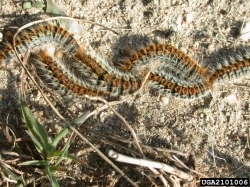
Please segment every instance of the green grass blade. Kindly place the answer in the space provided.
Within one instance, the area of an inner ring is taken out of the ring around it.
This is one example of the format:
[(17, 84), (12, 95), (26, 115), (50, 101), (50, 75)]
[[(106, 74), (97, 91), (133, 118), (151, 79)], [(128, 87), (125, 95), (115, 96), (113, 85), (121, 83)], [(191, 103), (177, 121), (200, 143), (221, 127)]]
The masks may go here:
[(49, 180), (52, 186), (53, 187), (59, 187), (59, 185), (57, 181), (53, 175), (52, 173), (54, 172), (52, 172), (53, 170), (56, 171), (57, 171), (57, 168), (53, 168), (55, 169), (52, 168), (52, 170), (51, 169), (48, 165), (45, 167), (45, 169), (46, 173)]
[(59, 185), (57, 181), (53, 175), (51, 178), (51, 181), (52, 187), (59, 187)]
[(30, 131), (26, 131), (27, 133), (30, 137), (35, 145), (36, 148), (39, 153), (43, 154), (43, 147), (37, 140), (33, 135), (34, 134), (30, 133)]
[(54, 157), (59, 156), (59, 158), (62, 154), (64, 158), (67, 158), (72, 160), (76, 162), (78, 162), (82, 164), (86, 164), (84, 162), (77, 157), (73, 155), (68, 153), (63, 155), (63, 152), (61, 151), (54, 151), (53, 154), (53, 156), (56, 156)]
[(71, 130), (69, 129), (71, 128), (67, 127), (65, 128), (53, 139), (51, 144), (49, 145), (51, 145), (51, 149), (54, 150), (54, 149), (62, 138)]
[(90, 111), (86, 111), (85, 113), (81, 115), (72, 122), (71, 123), (72, 126), (74, 126), (82, 124), (87, 118), (90, 113)]
[(30, 132), (36, 140), (36, 141), (40, 143), (39, 148), (42, 149), (44, 154), (48, 153), (51, 149), (48, 139), (47, 135), (44, 129), (40, 124), (34, 117), (31, 112), (26, 103), (21, 99), (21, 107), (22, 111), (27, 127), (28, 128)]
[(68, 139), (68, 140), (62, 152), (62, 153), (58, 158), (55, 164), (57, 166), (63, 159), (66, 154), (67, 156), (69, 145), (70, 147), (70, 139)]
[[(54, 149), (62, 138), (70, 131), (70, 128), (68, 127), (66, 127), (53, 139), (51, 145), (53, 151)], [(71, 126), (75, 126), (81, 124), (85, 121), (87, 117), (90, 112), (91, 111), (88, 111), (86, 112), (79, 117), (77, 118), (72, 122), (71, 121)]]

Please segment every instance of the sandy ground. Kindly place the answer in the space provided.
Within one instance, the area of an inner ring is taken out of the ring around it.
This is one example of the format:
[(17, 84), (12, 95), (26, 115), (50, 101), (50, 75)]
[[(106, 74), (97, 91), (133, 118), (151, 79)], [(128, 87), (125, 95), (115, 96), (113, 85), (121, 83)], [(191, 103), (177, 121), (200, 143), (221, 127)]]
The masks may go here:
[[(152, 96), (146, 89), (141, 91), (135, 98), (121, 98), (126, 101), (114, 107), (122, 115), (133, 128), (136, 133), (141, 144), (149, 147), (142, 147), (147, 158), (152, 160), (166, 163), (175, 167), (174, 162), (170, 160), (173, 154), (167, 150), (176, 150), (186, 154), (187, 158), (176, 155), (190, 167), (210, 177), (224, 177), (237, 178), (250, 177), (250, 149), (246, 142), (249, 135), (250, 103), (250, 76), (246, 75), (237, 79), (225, 80), (214, 86), (210, 93), (203, 97), (193, 100), (182, 100), (169, 95), (162, 95)], [(87, 50), (94, 51), (101, 57), (111, 62), (118, 54), (123, 45), (135, 45), (143, 39), (148, 40), (156, 40), (160, 42), (172, 44), (185, 52), (201, 63), (228, 56), (227, 48), (232, 50), (230, 55), (234, 55), (234, 48), (249, 46), (250, 40), (242, 35), (249, 16), (249, 1), (210, 0), (204, 1), (189, 0), (171, 1), (149, 0), (105, 1), (74, 0), (70, 1), (55, 1), (72, 17), (81, 17), (104, 25), (114, 30), (120, 34), (114, 33), (90, 24), (84, 24), (82, 32), (76, 36), (78, 40)], [(66, 161), (62, 164), (68, 168), (70, 172), (59, 176), (60, 186), (130, 186), (127, 181), (102, 159), (84, 142), (80, 138), (76, 137), (71, 146), (69, 152), (86, 161), (93, 169)], [(13, 159), (3, 153), (4, 150), (11, 150), (12, 144), (6, 142), (5, 127), (9, 127), (14, 131), (16, 138), (27, 137), (19, 105), (18, 90), (20, 81), (19, 76), (22, 67), (16, 63), (11, 62), (0, 70), (0, 129), (1, 153), (4, 160)], [(106, 155), (106, 149), (113, 149), (127, 155), (136, 156), (128, 150), (118, 147), (119, 145), (139, 153), (133, 142), (133, 137), (122, 121), (117, 118), (111, 110), (103, 110), (88, 120), (77, 129), (102, 151)], [(48, 135), (52, 137), (59, 132), (62, 121), (57, 117), (43, 99), (40, 94), (31, 82), (27, 79), (27, 100), (32, 111), (48, 131)], [(1, 32), (7, 26), (21, 26), (32, 21), (46, 17), (43, 10), (32, 8), (25, 13), (21, 2), (2, 0), (0, 23)], [(148, 169), (120, 163), (116, 163), (124, 173), (140, 186), (163, 186), (162, 181)], [(52, 98), (54, 105), (68, 120), (72, 120), (84, 112), (93, 110), (101, 105), (89, 101), (74, 103), (64, 100), (64, 106)], [(203, 176), (191, 172), (195, 179), (190, 183), (182, 181), (175, 186), (199, 186), (199, 179)], [(25, 177), (36, 175), (31, 170), (13, 166), (25, 172)], [(36, 184), (46, 180), (38, 177)], [(48, 89), (44, 88), (46, 93), (51, 97)], [(164, 150), (154, 150), (155, 146)], [(0, 182), (1, 186), (6, 186), (5, 182)], [(170, 181), (168, 173), (165, 178)], [(66, 175), (73, 177), (68, 179)], [(108, 141), (113, 142), (112, 146)]]

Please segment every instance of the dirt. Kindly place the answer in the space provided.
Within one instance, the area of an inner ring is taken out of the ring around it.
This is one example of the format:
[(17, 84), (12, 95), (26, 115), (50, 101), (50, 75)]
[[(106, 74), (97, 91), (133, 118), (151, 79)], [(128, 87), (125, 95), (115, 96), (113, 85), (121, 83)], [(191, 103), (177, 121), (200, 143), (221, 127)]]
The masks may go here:
[[(199, 186), (199, 181), (203, 176), (178, 166), (174, 163), (172, 155), (176, 156), (191, 168), (211, 178), (250, 178), (250, 148), (247, 142), (250, 132), (250, 79), (249, 71), (247, 75), (222, 81), (214, 85), (210, 92), (201, 98), (189, 100), (177, 98), (168, 94), (153, 94), (148, 92), (147, 88), (141, 90), (136, 97), (123, 97), (124, 102), (113, 107), (131, 125), (137, 136), (147, 159), (165, 163), (192, 175), (194, 179), (191, 183), (166, 174), (162, 174), (172, 187), (175, 181), (177, 186)], [(119, 55), (119, 51), (125, 46), (137, 46), (143, 41), (156, 41), (173, 45), (186, 53), (201, 64), (210, 64), (214, 61), (238, 54), (235, 48), (246, 49), (249, 55), (250, 38), (243, 34), (249, 24), (249, 1), (236, 0), (232, 1), (225, 0), (201, 1), (192, 0), (168, 1), (146, 0), (136, 1), (97, 1), (83, 0), (61, 1), (56, 2), (71, 17), (82, 18), (102, 24), (118, 33), (118, 34), (96, 25), (82, 24), (83, 30), (75, 36), (86, 51), (93, 51), (99, 56), (111, 63)], [(131, 184), (107, 163), (87, 144), (77, 136), (71, 144), (69, 152), (85, 161), (89, 167), (66, 160), (62, 165), (67, 167), (69, 172), (58, 175), (60, 186), (130, 186)], [(13, 143), (6, 141), (6, 127), (12, 129), (17, 139), (27, 137), (26, 128), (23, 122), (19, 100), (19, 90), (21, 66), (12, 61), (0, 69), (0, 128), (1, 154), (4, 161), (15, 159), (3, 151), (12, 151)], [(77, 129), (105, 154), (107, 149), (113, 149), (120, 153), (134, 157), (141, 158), (138, 150), (133, 141), (131, 133), (124, 124), (109, 108), (92, 116)], [(63, 123), (56, 115), (44, 100), (31, 81), (26, 78), (26, 97), (30, 108), (36, 117), (44, 126), (51, 138), (61, 130)], [(10, 26), (19, 27), (30, 22), (48, 17), (42, 9), (32, 8), (26, 11), (22, 7), (22, 2), (2, 0), (0, 23), (1, 31)], [(103, 104), (87, 100), (78, 103), (61, 99), (62, 103), (53, 98), (49, 88), (42, 87), (54, 105), (69, 122), (87, 111), (92, 111)], [(139, 186), (164, 186), (162, 181), (148, 168), (115, 162), (114, 163), (133, 181)], [(45, 182), (49, 186), (48, 181), (33, 170), (18, 166), (14, 162), (13, 167), (24, 172), (24, 177), (36, 176), (36, 185)], [(186, 157), (170, 152), (174, 150), (187, 155)], [(27, 142), (19, 141), (19, 146), (23, 147)], [(1, 186), (6, 186), (6, 182), (0, 180)], [(62, 148), (68, 137), (60, 144)], [(14, 186), (13, 182), (8, 185)]]

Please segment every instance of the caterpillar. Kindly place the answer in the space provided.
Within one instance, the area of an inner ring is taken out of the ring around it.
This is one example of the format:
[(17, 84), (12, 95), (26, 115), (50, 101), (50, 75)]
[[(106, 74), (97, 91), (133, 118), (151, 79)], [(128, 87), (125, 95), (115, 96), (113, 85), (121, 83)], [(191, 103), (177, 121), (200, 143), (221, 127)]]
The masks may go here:
[(176, 67), (176, 69), (182, 71), (185, 69), (187, 69), (188, 76), (191, 76), (192, 72), (195, 75), (200, 74), (204, 76), (206, 75), (207, 71), (207, 69), (203, 68), (200, 66), (187, 55), (183, 52), (170, 45), (160, 44), (150, 44), (146, 46), (143, 47), (137, 51), (124, 49), (122, 53), (124, 54), (125, 58), (120, 60), (119, 62), (115, 62), (114, 64), (117, 68), (122, 70), (123, 71), (128, 71), (136, 62), (140, 62), (147, 63), (153, 59), (151, 58), (161, 58), (171, 61), (168, 63), (172, 63), (172, 65)]
[[(29, 27), (18, 34), (16, 38), (16, 49), (19, 54), (25, 53), (24, 52), (28, 49), (30, 49), (36, 46), (53, 41), (61, 45), (67, 52), (72, 53), (76, 52), (76, 51), (79, 47), (76, 40), (73, 37), (69, 32), (62, 28), (49, 23), (44, 22), (40, 24), (36, 24), (31, 27)], [(9, 40), (11, 39), (5, 39), (1, 45), (0, 46), (0, 62), (4, 61), (5, 60), (6, 61), (14, 57), (15, 53), (12, 45)]]
[(243, 75), (246, 75), (250, 73), (250, 54), (248, 51), (249, 49), (247, 48), (243, 51), (238, 51), (237, 55), (233, 56), (230, 56), (226, 59), (222, 59), (222, 62), (217, 65), (216, 69), (213, 71), (209, 77), (209, 81), (212, 85), (216, 80), (218, 82), (226, 79), (230, 79), (239, 77)]
[[(112, 64), (97, 56), (86, 52), (79, 46), (73, 35), (55, 23), (43, 22), (29, 27), (19, 33), (16, 39), (16, 48), (18, 53), (22, 54), (28, 49), (38, 46), (44, 43), (54, 42), (60, 45), (62, 56), (51, 55), (45, 50), (40, 49), (35, 53), (31, 53), (30, 60), (35, 66), (39, 75), (45, 83), (59, 91), (61, 94), (69, 96), (73, 98), (81, 98), (85, 95), (94, 96), (100, 96), (105, 98), (111, 100), (134, 93), (142, 87), (146, 75), (148, 75), (146, 82), (153, 91), (161, 91), (172, 94), (173, 96), (183, 98), (195, 98), (203, 96), (212, 88), (214, 83), (223, 79), (237, 77), (243, 74), (247, 74), (250, 69), (250, 56), (248, 52), (242, 54), (238, 54), (230, 59), (218, 64), (216, 68), (212, 69), (211, 66), (199, 64), (193, 60), (187, 55), (173, 46), (164, 44), (154, 43), (148, 44), (137, 49), (125, 48), (122, 51), (122, 56)], [(14, 58), (14, 51), (10, 42), (6, 40), (0, 45), (0, 63)], [(138, 70), (138, 74), (130, 71), (136, 66), (147, 66), (156, 60), (160, 62), (149, 72), (146, 70)]]

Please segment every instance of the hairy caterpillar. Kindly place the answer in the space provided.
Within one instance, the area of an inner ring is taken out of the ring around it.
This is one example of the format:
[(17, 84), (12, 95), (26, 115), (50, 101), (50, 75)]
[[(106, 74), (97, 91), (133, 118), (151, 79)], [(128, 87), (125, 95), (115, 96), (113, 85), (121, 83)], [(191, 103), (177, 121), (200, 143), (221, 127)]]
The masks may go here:
[[(67, 52), (72, 53), (76, 52), (76, 51), (79, 47), (76, 40), (73, 37), (70, 33), (62, 28), (52, 24), (46, 23), (42, 23), (33, 25), (33, 26), (26, 29), (22, 31), (17, 35), (16, 40), (16, 46), (17, 52), (21, 54), (25, 52), (26, 50), (42, 44), (54, 41), (61, 45)], [(9, 40), (4, 40), (2, 44), (0, 46), (0, 62), (5, 61), (14, 57), (15, 53), (12, 45)]]

